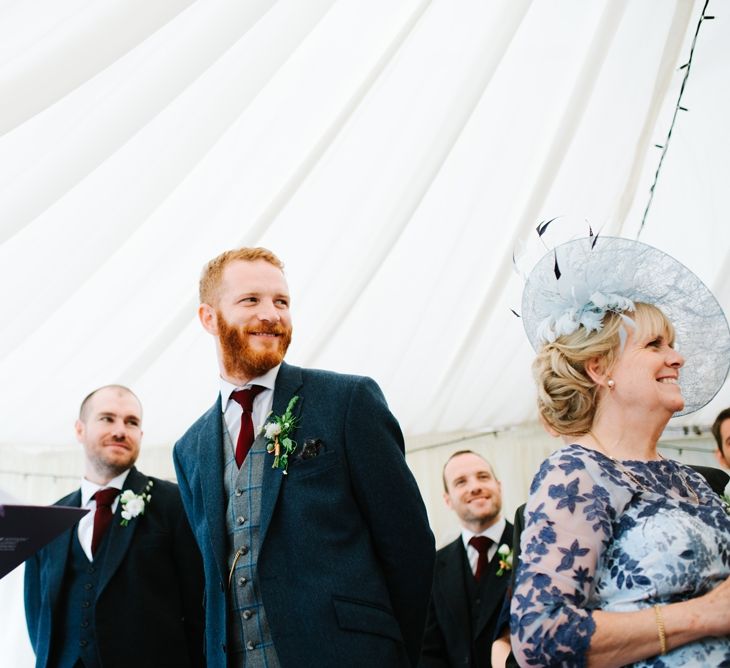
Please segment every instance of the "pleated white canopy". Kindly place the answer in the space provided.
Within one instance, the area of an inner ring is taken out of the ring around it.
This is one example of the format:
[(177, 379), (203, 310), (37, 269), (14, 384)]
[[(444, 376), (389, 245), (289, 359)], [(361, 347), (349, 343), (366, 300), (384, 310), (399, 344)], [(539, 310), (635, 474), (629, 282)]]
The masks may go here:
[[(532, 353), (510, 308), (519, 309), (520, 280), (511, 271), (513, 249), (541, 220), (558, 216), (584, 220), (610, 234), (636, 237), (678, 95), (703, 2), (463, 0), (250, 0), (246, 2), (35, 0), (0, 4), (0, 287), (5, 315), (0, 325), (0, 445), (63, 445), (71, 440), (70, 426), (80, 400), (92, 387), (111, 382), (130, 384), (144, 400), (147, 444), (170, 444), (216, 396), (216, 373), (212, 343), (196, 322), (196, 283), (202, 263), (224, 249), (242, 244), (270, 246), (285, 261), (293, 297), (295, 335), (290, 362), (370, 375), (380, 382), (407, 435), (430, 434), (519, 425), (536, 419), (529, 369)], [(703, 21), (680, 112), (641, 239), (661, 247), (694, 269), (730, 307), (727, 273), (730, 231), (727, 147), (729, 15)], [(688, 422), (708, 423), (718, 405), (730, 403), (727, 387), (717, 403)]]

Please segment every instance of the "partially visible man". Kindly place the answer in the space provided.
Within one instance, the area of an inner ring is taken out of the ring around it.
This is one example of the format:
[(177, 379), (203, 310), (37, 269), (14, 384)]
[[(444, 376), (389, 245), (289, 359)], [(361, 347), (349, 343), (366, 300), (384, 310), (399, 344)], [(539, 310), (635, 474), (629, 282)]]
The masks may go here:
[(244, 248), (223, 253), (208, 263), (201, 278), (199, 316), (204, 329), (214, 337), (220, 372), (220, 393), (213, 405), (175, 445), (174, 458), (185, 506), (204, 557), (206, 580), (206, 641), (208, 666), (220, 668), (244, 666), (342, 668), (397, 668), (418, 662), (432, 577), (434, 545), (422, 499), (405, 459), (402, 434), (377, 384), (369, 378), (295, 367), (282, 362), (292, 335), (288, 288), (279, 259), (265, 248)]
[(505, 593), (512, 573), (500, 566), (499, 546), (512, 546), (513, 527), (501, 514), (501, 484), (489, 463), (474, 451), (464, 450), (454, 453), (445, 463), (443, 471), (444, 499), (446, 504), (456, 515), (462, 528), (460, 537), (437, 552), (432, 595), (420, 664), (424, 668), (441, 668), (450, 667), (483, 668), (491, 666), (491, 646)]
[(719, 413), (712, 426), (711, 430), (717, 445), (717, 449), (714, 453), (719, 464), (722, 468), (730, 470), (730, 408), (726, 408)]
[(144, 475), (135, 468), (142, 436), (142, 409), (138, 398), (126, 387), (111, 384), (94, 391), (84, 399), (75, 425), (76, 437), (84, 447), (85, 470), (80, 489), (59, 500), (56, 505), (83, 507), (91, 510), (74, 526), (26, 561), (25, 582), (26, 619), (37, 668), (62, 668), (203, 667), (203, 575), (200, 555), (185, 515), (177, 485)]

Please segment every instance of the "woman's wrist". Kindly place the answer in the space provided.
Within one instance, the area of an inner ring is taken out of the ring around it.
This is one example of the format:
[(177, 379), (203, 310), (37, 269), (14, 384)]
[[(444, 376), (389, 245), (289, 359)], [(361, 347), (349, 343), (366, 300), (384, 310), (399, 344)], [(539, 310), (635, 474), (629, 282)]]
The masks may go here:
[(659, 605), (667, 647), (669, 651), (687, 643), (712, 634), (707, 625), (707, 618), (706, 604), (701, 596), (697, 598), (671, 604)]

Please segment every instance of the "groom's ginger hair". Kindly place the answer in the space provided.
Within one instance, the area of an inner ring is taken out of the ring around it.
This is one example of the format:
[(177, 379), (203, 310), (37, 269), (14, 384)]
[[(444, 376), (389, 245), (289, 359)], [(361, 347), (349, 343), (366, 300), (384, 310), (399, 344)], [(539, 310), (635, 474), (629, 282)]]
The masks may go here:
[(278, 268), (283, 272), (284, 265), (274, 253), (264, 247), (243, 247), (224, 252), (209, 261), (204, 267), (199, 284), (199, 299), (201, 304), (207, 304), (216, 307), (219, 299), (218, 293), (224, 269), (230, 263), (234, 261), (252, 261), (263, 260)]

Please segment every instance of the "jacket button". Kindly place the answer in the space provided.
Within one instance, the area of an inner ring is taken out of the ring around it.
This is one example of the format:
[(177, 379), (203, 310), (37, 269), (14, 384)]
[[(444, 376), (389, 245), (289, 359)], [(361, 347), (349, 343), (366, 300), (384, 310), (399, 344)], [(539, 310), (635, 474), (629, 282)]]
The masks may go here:
[(244, 546), (240, 548), (240, 553), (241, 555), (245, 555), (248, 554), (249, 550), (249, 548), (248, 546)]
[(246, 649), (249, 650), (254, 650), (256, 647), (255, 643), (251, 640), (249, 640), (246, 644)]
[(240, 488), (236, 488), (235, 491), (235, 496), (238, 497), (242, 496), (243, 492), (244, 491)]
[(238, 585), (240, 586), (244, 586), (248, 583), (248, 579), (245, 577), (240, 577), (238, 580)]
[(88, 641), (84, 640), (80, 640), (79, 644), (80, 646), (80, 647), (84, 648), (88, 645)]
[(236, 521), (238, 525), (242, 525), (244, 524), (246, 520), (244, 517), (240, 516), (238, 516)]
[(243, 611), (242, 615), (245, 620), (249, 620), (252, 616), (253, 614), (251, 610), (247, 610)]
[(92, 589), (93, 588), (93, 584), (89, 583), (87, 583), (84, 585), (84, 589), (87, 590), (87, 591)]
[(82, 605), (83, 608), (89, 608), (90, 606), (90, 602), (88, 601), (83, 601), (81, 605)]
[(89, 624), (88, 620), (83, 620), (81, 623), (81, 627), (83, 628), (87, 628), (89, 625)]

